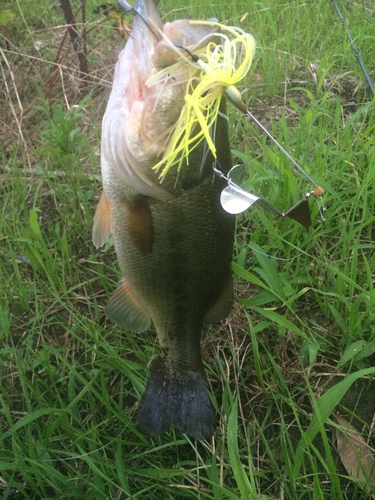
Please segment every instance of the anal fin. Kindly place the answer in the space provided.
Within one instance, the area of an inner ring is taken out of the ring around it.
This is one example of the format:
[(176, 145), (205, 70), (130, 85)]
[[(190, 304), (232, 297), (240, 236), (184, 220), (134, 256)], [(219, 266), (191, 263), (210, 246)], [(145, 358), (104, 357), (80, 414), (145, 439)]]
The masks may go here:
[(208, 324), (214, 324), (224, 319), (229, 313), (232, 307), (233, 299), (233, 285), (232, 278), (230, 275), (228, 279), (224, 286), (218, 299), (214, 305), (207, 311), (204, 318), (204, 322)]
[(93, 243), (96, 248), (100, 248), (106, 243), (110, 236), (112, 231), (111, 226), (111, 218), (110, 207), (109, 202), (106, 195), (104, 191), (103, 191), (95, 212), (93, 229), (92, 236)]
[(135, 333), (140, 333), (148, 329), (151, 324), (151, 319), (147, 313), (145, 308), (142, 303), (134, 293), (128, 283), (125, 280), (116, 290), (106, 305), (105, 312), (108, 318), (120, 326)]

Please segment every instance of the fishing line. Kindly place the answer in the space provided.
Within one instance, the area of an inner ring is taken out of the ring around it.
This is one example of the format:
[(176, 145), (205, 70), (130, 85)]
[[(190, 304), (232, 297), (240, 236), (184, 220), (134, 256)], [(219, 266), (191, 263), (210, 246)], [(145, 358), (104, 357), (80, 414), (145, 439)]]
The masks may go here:
[(360, 65), (365, 77), (373, 97), (374, 97), (374, 85), (368, 73), (361, 57), (359, 49), (356, 46), (353, 39), (347, 26), (346, 21), (341, 12), (336, 1), (337, 0), (333, 0), (335, 6), (340, 18), (343, 25), (346, 30), (347, 35), (350, 41), (353, 48), (354, 53)]

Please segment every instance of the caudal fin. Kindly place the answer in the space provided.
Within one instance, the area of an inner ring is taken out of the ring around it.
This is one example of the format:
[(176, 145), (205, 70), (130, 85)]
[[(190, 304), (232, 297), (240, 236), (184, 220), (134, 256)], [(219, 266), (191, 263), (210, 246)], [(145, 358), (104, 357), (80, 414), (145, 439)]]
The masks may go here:
[(153, 371), (145, 392), (141, 400), (137, 414), (136, 425), (139, 430), (146, 435), (153, 436), (159, 435), (173, 427), (185, 433), (191, 437), (201, 439), (208, 439), (213, 433), (215, 429), (215, 412), (209, 396), (207, 382), (203, 370), (198, 372), (169, 372), (160, 360)]

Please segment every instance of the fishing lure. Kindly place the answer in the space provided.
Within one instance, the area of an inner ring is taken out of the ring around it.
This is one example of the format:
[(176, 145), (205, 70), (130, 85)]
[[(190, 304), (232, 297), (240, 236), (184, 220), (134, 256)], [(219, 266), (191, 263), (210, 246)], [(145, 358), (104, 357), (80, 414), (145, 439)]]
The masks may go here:
[[(188, 165), (190, 152), (204, 139), (216, 160), (216, 149), (210, 133), (218, 115), (221, 99), (224, 94), (233, 105), (242, 113), (250, 117), (267, 135), (288, 158), (293, 164), (314, 186), (314, 190), (304, 194), (303, 198), (289, 210), (280, 212), (263, 199), (242, 189), (213, 166), (214, 173), (227, 180), (228, 186), (222, 191), (221, 200), (223, 208), (230, 213), (239, 213), (257, 203), (279, 217), (289, 216), (308, 228), (311, 224), (311, 219), (308, 198), (312, 195), (316, 198), (322, 221), (325, 209), (322, 197), (324, 190), (314, 182), (248, 109), (236, 84), (246, 76), (250, 69), (253, 60), (256, 44), (253, 37), (240, 28), (227, 26), (213, 21), (190, 21), (191, 24), (205, 24), (217, 27), (219, 32), (211, 34), (211, 37), (217, 37), (222, 43), (209, 42), (204, 52), (192, 53), (187, 48), (176, 47), (161, 31), (160, 34), (168, 45), (179, 54), (180, 58), (175, 64), (164, 69), (149, 79), (147, 86), (157, 85), (163, 79), (172, 77), (189, 64), (192, 68), (185, 97), (185, 104), (172, 132), (168, 138), (164, 156), (153, 168), (160, 171), (161, 180), (174, 165), (179, 171), (184, 160)], [(200, 69), (200, 75), (195, 74)]]
[[(223, 190), (220, 197), (220, 201), (223, 208), (226, 212), (236, 215), (258, 204), (272, 213), (279, 218), (284, 217), (288, 217), (293, 219), (308, 229), (312, 224), (310, 210), (308, 199), (313, 195), (317, 201), (322, 199), (324, 191), (319, 185), (313, 191), (305, 193), (300, 201), (288, 210), (281, 212), (274, 207), (267, 201), (240, 187), (231, 178), (231, 172), (240, 165), (233, 166), (226, 176), (218, 169), (213, 164), (213, 171), (217, 176), (226, 180), (228, 185)], [(325, 208), (321, 200), (321, 204), (318, 203), (318, 206), (322, 221), (325, 220), (323, 215)]]
[[(216, 157), (216, 149), (210, 134), (210, 130), (216, 120), (219, 110), (221, 100), (224, 93), (234, 93), (239, 91), (233, 86), (245, 77), (251, 66), (255, 50), (255, 39), (240, 28), (227, 26), (213, 21), (190, 21), (191, 24), (200, 24), (216, 26), (219, 32), (210, 34), (210, 38), (220, 39), (221, 43), (208, 42), (204, 52), (199, 50), (199, 56), (184, 49), (173, 45), (164, 34), (160, 33), (166, 43), (179, 54), (180, 58), (175, 64), (164, 69), (149, 79), (146, 83), (150, 87), (159, 83), (166, 77), (170, 78), (181, 70), (186, 68), (186, 63), (191, 66), (191, 72), (187, 85), (187, 90), (185, 96), (185, 104), (170, 136), (162, 159), (154, 167), (155, 171), (161, 169), (160, 177), (163, 178), (174, 165), (179, 171), (184, 161), (188, 164), (190, 153), (204, 138), (215, 159)], [(198, 69), (200, 74), (196, 75)], [(186, 56), (185, 51), (190, 57)]]

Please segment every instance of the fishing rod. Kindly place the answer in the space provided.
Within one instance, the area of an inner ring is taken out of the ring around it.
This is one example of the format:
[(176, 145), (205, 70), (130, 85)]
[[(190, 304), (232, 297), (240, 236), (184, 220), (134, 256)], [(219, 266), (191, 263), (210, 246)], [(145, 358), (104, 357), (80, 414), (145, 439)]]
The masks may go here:
[(373, 97), (374, 97), (374, 85), (367, 71), (363, 61), (360, 55), (360, 51), (359, 50), (356, 46), (353, 39), (347, 26), (346, 21), (341, 12), (336, 1), (337, 0), (333, 0), (334, 3), (337, 11), (340, 17), (342, 23), (345, 29), (354, 51), (354, 53), (360, 65), (366, 79), (371, 92)]

